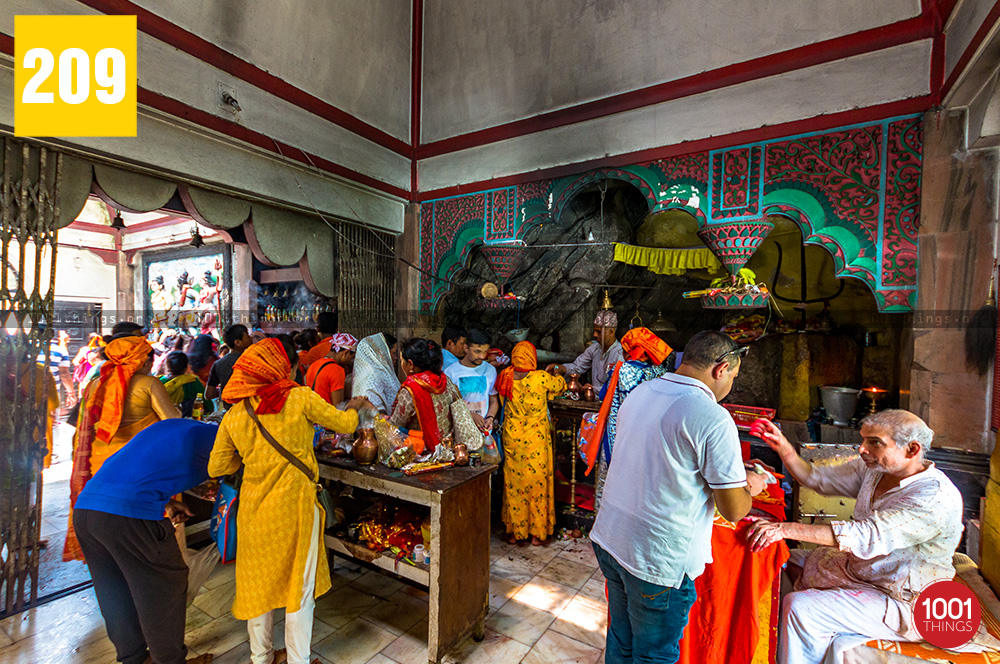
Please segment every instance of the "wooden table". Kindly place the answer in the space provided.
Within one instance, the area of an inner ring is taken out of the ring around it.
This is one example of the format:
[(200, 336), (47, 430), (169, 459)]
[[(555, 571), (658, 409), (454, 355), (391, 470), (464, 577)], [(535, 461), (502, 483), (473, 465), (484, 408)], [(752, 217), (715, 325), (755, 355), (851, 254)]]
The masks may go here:
[[(601, 401), (591, 401), (575, 400), (563, 397), (548, 400), (554, 420), (564, 419), (570, 421), (573, 434), (571, 440), (570, 458), (571, 462), (571, 478), (570, 507), (575, 509), (576, 495), (578, 452), (576, 448), (581, 424), (581, 419), (584, 414), (590, 412), (599, 412), (601, 405)], [(552, 445), (555, 449), (555, 438)]]
[(427, 587), (429, 592), (428, 661), (436, 664), (464, 638), (471, 633), (477, 640), (483, 638), (489, 597), (490, 477), (496, 466), (456, 467), (411, 477), (380, 464), (360, 466), (352, 460), (319, 458), (320, 477), (431, 508), (430, 564), (413, 566), (404, 562), (396, 563), (394, 557), (371, 551), (364, 546), (327, 534), (325, 538), (327, 547), (342, 555), (364, 561)]

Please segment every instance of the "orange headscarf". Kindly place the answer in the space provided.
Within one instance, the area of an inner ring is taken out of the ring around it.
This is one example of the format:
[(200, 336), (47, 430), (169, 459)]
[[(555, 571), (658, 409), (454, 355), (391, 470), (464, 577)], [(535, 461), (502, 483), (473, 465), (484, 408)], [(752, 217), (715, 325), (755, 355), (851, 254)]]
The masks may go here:
[(101, 367), (97, 387), (91, 391), (87, 404), (88, 408), (97, 406), (100, 410), (96, 426), (96, 437), (99, 442), (109, 443), (119, 428), (123, 414), (128, 385), (132, 377), (145, 362), (152, 349), (150, 345), (143, 337), (131, 336), (113, 340), (104, 349), (106, 361)]
[(647, 328), (643, 327), (637, 327), (627, 332), (621, 339), (621, 344), (627, 360), (641, 360), (650, 361), (654, 364), (658, 365), (663, 363), (672, 351), (671, 347)]
[[(631, 330), (624, 335), (621, 341), (626, 360), (651, 362), (658, 365), (663, 363), (672, 351), (671, 347), (647, 328), (639, 327)], [(623, 363), (618, 361), (612, 372), (606, 387), (605, 395), (594, 426), (580, 435), (587, 441), (583, 453), (588, 463), (585, 475), (589, 475), (595, 466), (617, 386), (620, 369)]]
[(279, 413), (285, 404), (289, 391), (299, 385), (290, 379), (291, 362), (281, 342), (273, 338), (267, 338), (252, 345), (243, 352), (233, 366), (233, 372), (222, 393), (222, 399), (232, 405), (244, 399), (253, 396), (260, 396), (260, 402), (255, 410), (258, 415)]
[(512, 398), (513, 378), (513, 372), (525, 372), (537, 370), (537, 352), (535, 346), (529, 342), (523, 341), (516, 344), (511, 353), (511, 365), (501, 372), (496, 381), (496, 392), (506, 398)]

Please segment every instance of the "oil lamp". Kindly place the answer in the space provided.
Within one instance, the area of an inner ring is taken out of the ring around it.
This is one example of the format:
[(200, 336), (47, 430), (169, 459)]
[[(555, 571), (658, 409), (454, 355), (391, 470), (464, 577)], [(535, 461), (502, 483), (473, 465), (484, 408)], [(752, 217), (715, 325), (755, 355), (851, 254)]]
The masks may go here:
[(884, 389), (878, 388), (873, 386), (873, 387), (864, 388), (862, 391), (869, 400), (868, 411), (869, 415), (873, 414), (883, 407), (884, 407), (882, 403), (889, 392)]

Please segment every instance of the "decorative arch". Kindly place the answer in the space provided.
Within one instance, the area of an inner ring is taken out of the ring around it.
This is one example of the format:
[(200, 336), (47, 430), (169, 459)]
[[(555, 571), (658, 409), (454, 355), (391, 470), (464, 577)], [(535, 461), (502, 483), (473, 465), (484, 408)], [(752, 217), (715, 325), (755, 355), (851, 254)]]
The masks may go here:
[(917, 298), (917, 241), (922, 160), (922, 117), (914, 115), (704, 152), (676, 156), (629, 166), (599, 169), (557, 180), (542, 180), (422, 204), (421, 213), (421, 255), (424, 268), (432, 273), (421, 277), (421, 306), (431, 311), (445, 290), (441, 281), (463, 264), (472, 246), (473, 226), (478, 226), (482, 243), (495, 244), (520, 241), (531, 228), (557, 220), (568, 203), (584, 187), (608, 178), (628, 182), (642, 191), (651, 212), (682, 208), (697, 218), (700, 227), (761, 218), (768, 214), (784, 214), (799, 223), (806, 243), (826, 248), (834, 257), (838, 276), (858, 278), (871, 289), (881, 312), (912, 312)]

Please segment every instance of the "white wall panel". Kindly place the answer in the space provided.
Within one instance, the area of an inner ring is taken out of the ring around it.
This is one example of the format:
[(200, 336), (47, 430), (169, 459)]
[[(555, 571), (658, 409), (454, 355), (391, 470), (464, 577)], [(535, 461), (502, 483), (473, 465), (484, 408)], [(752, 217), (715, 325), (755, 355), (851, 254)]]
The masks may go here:
[(429, 142), (722, 67), (731, 64), (903, 20), (920, 14), (920, 0), (544, 0), (509, 0), (490, 2), (471, 0), (425, 0), (421, 142)]
[(928, 39), (668, 102), (423, 160), (419, 164), (419, 190), (425, 191), (585, 161), (763, 127), (928, 94), (932, 40)]
[(950, 76), (959, 60), (970, 45), (973, 38), (982, 25), (994, 5), (994, 0), (962, 0), (956, 7), (946, 27), (945, 54), (945, 79)]
[[(237, 119), (241, 125), (356, 171), (400, 188), (410, 189), (410, 163), (409, 159), (232, 76), (141, 32), (138, 37), (138, 76), (140, 86), (194, 108), (230, 121)], [(98, 13), (72, 0), (10, 0), (14, 6), (14, 12), (0, 15), (0, 32), (14, 34), (14, 14), (94, 14)], [(238, 118), (218, 107), (220, 82), (235, 90), (242, 109)]]
[(411, 64), (411, 0), (134, 0), (136, 4), (355, 116), (409, 143)]
[[(139, 108), (138, 135), (133, 138), (70, 138), (59, 141), (85, 154), (91, 154), (110, 162), (133, 166), (179, 182), (197, 184), (277, 205), (309, 212), (315, 208), (328, 215), (361, 222), (394, 232), (402, 232), (404, 204), (397, 199), (281, 158), (273, 154), (151, 109)], [(0, 55), (0, 127), (13, 127), (13, 68), (10, 60)]]

